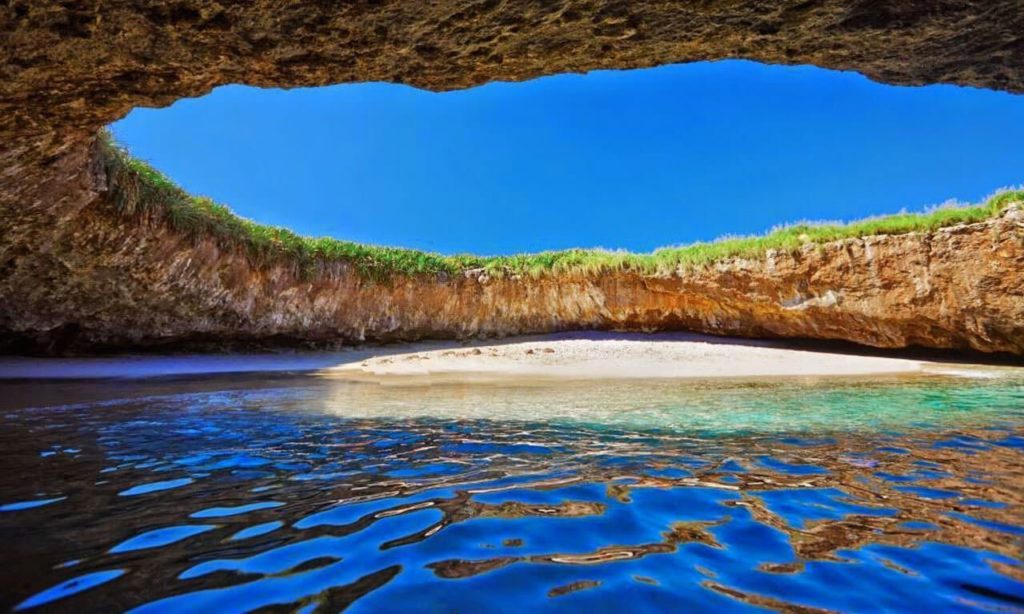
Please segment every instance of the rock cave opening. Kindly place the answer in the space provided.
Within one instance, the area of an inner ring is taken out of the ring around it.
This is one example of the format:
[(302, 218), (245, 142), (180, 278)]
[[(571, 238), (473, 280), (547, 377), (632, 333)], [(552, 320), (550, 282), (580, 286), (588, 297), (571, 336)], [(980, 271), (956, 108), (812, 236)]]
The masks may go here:
[(485, 1), (416, 6), (400, 3), (278, 6), (264, 1), (242, 5), (188, 1), (144, 12), (123, 2), (96, 7), (72, 2), (53, 7), (17, 2), (3, 9), (9, 19), (0, 127), (5, 137), (0, 156), (0, 292), (6, 299), (0, 309), (4, 346), (47, 352), (234, 343), (306, 344), (501, 335), (582, 328), (701, 331), (725, 335), (843, 340), (878, 347), (921, 347), (1022, 352), (1020, 276), (1022, 254), (1017, 196), (1001, 196), (951, 224), (899, 227), (912, 232), (817, 235), (803, 230), (756, 254), (732, 243), (723, 253), (669, 252), (667, 261), (570, 252), (564, 257), (491, 262), (427, 257), (423, 252), (384, 248), (370, 253), (344, 241), (309, 246), (294, 233), (257, 228), (257, 241), (236, 240), (252, 229), (212, 203), (180, 208), (194, 200), (144, 165), (133, 165), (97, 138), (97, 131), (138, 107), (160, 107), (231, 82), (263, 87), (305, 87), (344, 83), (391, 82), (444, 92), (495, 81), (521, 81), (545, 75), (729, 59), (852, 70), (878, 82), (901, 85), (958, 84), (1014, 93), (1024, 91), (1021, 15), (1015, 4), (899, 2), (775, 2), (752, 7), (723, 1), (686, 6), (657, 2), (605, 3)]

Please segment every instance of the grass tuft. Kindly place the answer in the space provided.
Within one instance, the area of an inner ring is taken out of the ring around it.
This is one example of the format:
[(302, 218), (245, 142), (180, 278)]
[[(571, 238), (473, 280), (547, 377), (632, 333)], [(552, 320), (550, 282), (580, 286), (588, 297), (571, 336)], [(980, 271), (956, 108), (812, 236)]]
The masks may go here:
[(193, 238), (214, 238), (222, 247), (244, 249), (254, 264), (283, 264), (292, 266), (297, 274), (307, 278), (341, 261), (353, 267), (366, 281), (385, 282), (399, 276), (456, 276), (468, 270), (480, 269), (495, 277), (519, 275), (535, 278), (550, 274), (595, 274), (625, 270), (662, 275), (707, 266), (730, 258), (762, 258), (770, 249), (785, 252), (797, 251), (807, 244), (821, 244), (846, 238), (931, 231), (951, 225), (980, 222), (992, 218), (1015, 203), (1024, 203), (1024, 190), (1002, 190), (976, 206), (942, 206), (922, 213), (901, 213), (847, 223), (802, 223), (779, 227), (762, 236), (725, 237), (714, 241), (658, 249), (644, 254), (598, 249), (576, 249), (504, 256), (443, 255), (409, 249), (368, 245), (326, 237), (303, 237), (285, 228), (260, 224), (235, 214), (231, 209), (208, 198), (192, 196), (144, 161), (134, 158), (104, 130), (99, 143), (99, 152), (107, 174), (109, 192), (116, 208), (124, 215), (149, 215), (166, 222), (177, 231)]

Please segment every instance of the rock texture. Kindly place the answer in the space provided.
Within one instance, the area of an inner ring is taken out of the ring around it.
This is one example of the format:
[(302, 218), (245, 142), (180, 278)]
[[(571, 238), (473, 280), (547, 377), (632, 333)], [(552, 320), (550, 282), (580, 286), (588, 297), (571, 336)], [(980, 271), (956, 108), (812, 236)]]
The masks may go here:
[(228, 82), (283, 87), (372, 80), (402, 82), (437, 90), (572, 71), (739, 57), (778, 63), (806, 63), (854, 71), (895, 84), (953, 83), (1024, 92), (1024, 14), (1018, 0), (705, 0), (701, 2), (529, 0), (351, 0), (346, 2), (189, 0), (111, 0), (102, 2), (11, 0), (0, 5), (0, 329), (7, 347), (54, 351), (194, 341), (269, 340), (296, 342), (508, 334), (574, 328), (689, 329), (724, 334), (842, 339), (883, 347), (917, 345), (1024, 353), (1024, 283), (1020, 221), (1008, 218), (929, 234), (855, 240), (661, 279), (626, 273), (546, 279), (410, 279), (370, 286), (341, 265), (310, 282), (296, 279), (283, 268), (255, 268), (241, 254), (224, 252), (211, 242), (194, 242), (150, 220), (114, 216), (90, 146), (98, 129), (138, 106), (160, 106)]
[(0, 295), (5, 297), (0, 323), (10, 342), (38, 351), (134, 348), (165, 344), (293, 343), (300, 344), (449, 337), (492, 336), (586, 328), (645, 330), (683, 329), (725, 335), (838, 339), (879, 347), (921, 346), (1024, 353), (1024, 211), (1018, 206), (987, 222), (946, 228), (934, 232), (860, 238), (807, 246), (796, 253), (769, 253), (762, 259), (724, 261), (712, 267), (657, 277), (622, 271), (599, 274), (551, 275), (539, 278), (492, 277), (471, 270), (455, 278), (399, 278), (387, 283), (370, 283), (341, 263), (304, 280), (285, 265), (254, 266), (243, 252), (226, 250), (210, 239), (184, 237), (150, 217), (127, 218), (115, 212), (102, 170), (89, 164), (90, 150), (77, 151), (59, 162), (76, 182), (75, 198), (55, 206), (6, 211), (7, 235), (0, 250)]
[(4, 36), (0, 93), (0, 127), (6, 131), (93, 130), (119, 118), (136, 106), (165, 105), (181, 97), (202, 95), (218, 84), (239, 83), (277, 87), (308, 86), (361, 81), (401, 82), (435, 90), (465, 87), (495, 80), (520, 80), (547, 74), (603, 68), (630, 68), (696, 60), (746, 58), (770, 63), (803, 64), (858, 71), (876, 80), (899, 84), (951, 83), (1024, 92), (1024, 15), (1019, 0), (541, 0), (346, 0), (337, 2), (261, 0), (103, 0), (9, 0), (0, 7), (0, 31)]

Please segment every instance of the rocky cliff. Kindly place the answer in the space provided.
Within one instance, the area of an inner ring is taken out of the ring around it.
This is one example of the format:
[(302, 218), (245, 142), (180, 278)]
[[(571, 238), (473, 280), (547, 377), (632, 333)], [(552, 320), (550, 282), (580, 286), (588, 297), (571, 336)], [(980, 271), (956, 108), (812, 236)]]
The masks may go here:
[(76, 176), (80, 200), (15, 212), (2, 221), (8, 231), (0, 251), (0, 295), (5, 297), (0, 323), (11, 347), (49, 352), (162, 345), (218, 347), (258, 344), (303, 345), (382, 340), (492, 336), (586, 328), (644, 330), (689, 330), (725, 335), (846, 340), (877, 347), (924, 346), (1024, 353), (1024, 210), (1016, 204), (994, 219), (927, 232), (848, 239), (693, 268), (655, 275), (632, 270), (493, 276), (479, 269), (454, 275), (399, 276), (385, 281), (370, 281), (345, 262), (330, 263), (308, 276), (286, 262), (255, 264), (246, 252), (203, 236), (185, 236), (153, 213), (119, 214), (102, 165), (88, 162), (96, 150), (86, 150), (63, 162), (71, 169), (92, 169)]
[(1024, 92), (1024, 14), (1017, 0), (939, 1), (927, 0), (793, 0), (674, 2), (638, 0), (626, 2), (487, 0), (304, 2), (184, 0), (155, 3), (120, 0), (101, 2), (11, 0), (0, 6), (0, 331), (6, 348), (51, 351), (207, 342), (218, 348), (230, 342), (319, 342), (506, 334), (578, 328), (685, 329), (732, 335), (841, 339), (882, 347), (920, 346), (1024, 353), (1024, 241), (1017, 209), (995, 220), (926, 233), (854, 239), (659, 276), (623, 271), (554, 276), (489, 278), (485, 275), (410, 277), (372, 284), (341, 263), (302, 278), (285, 264), (256, 265), (244, 254), (202, 237), (183, 236), (156, 218), (119, 216), (93, 146), (97, 130), (137, 106), (160, 105), (231, 82), (283, 87), (372, 80), (403, 82), (438, 90), (554, 73), (733, 57), (857, 70), (875, 79), (897, 84), (954, 83)]

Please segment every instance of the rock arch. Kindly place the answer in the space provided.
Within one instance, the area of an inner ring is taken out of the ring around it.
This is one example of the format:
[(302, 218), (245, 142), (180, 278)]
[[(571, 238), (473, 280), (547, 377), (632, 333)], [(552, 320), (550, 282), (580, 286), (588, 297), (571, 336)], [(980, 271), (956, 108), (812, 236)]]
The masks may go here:
[(683, 328), (724, 334), (841, 339), (883, 347), (915, 345), (1024, 353), (1024, 242), (1017, 210), (990, 222), (918, 235), (850, 240), (812, 252), (770, 256), (757, 262), (730, 262), (701, 272), (656, 279), (636, 273), (605, 273), (561, 279), (406, 279), (387, 286), (367, 284), (341, 266), (311, 280), (295, 277), (286, 267), (261, 267), (203, 237), (184, 237), (146, 216), (127, 220), (110, 214), (109, 182), (96, 152), (96, 131), (138, 106), (160, 106), (228, 82), (284, 87), (376, 80), (401, 82), (436, 90), (599, 68), (630, 68), (706, 59), (739, 58), (858, 71), (875, 80), (896, 84), (952, 83), (1024, 93), (1024, 13), (1016, 0), (708, 0), (697, 2), (654, 0), (371, 0), (275, 2), (270, 0), (62, 1), (11, 0), (0, 7), (0, 60), (0, 333), (8, 348), (51, 351), (173, 343), (281, 342), (300, 343), (435, 336), (497, 335), (578, 327)]

